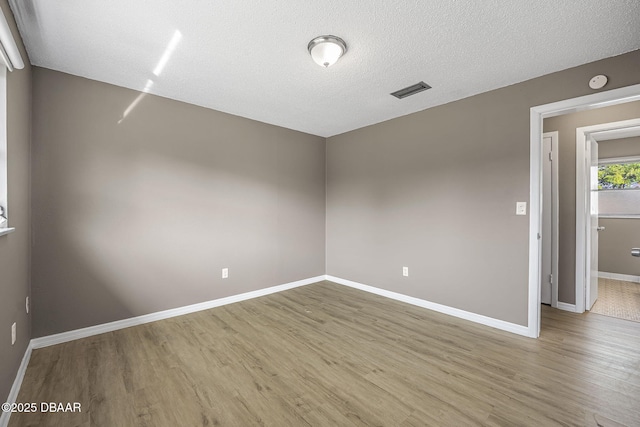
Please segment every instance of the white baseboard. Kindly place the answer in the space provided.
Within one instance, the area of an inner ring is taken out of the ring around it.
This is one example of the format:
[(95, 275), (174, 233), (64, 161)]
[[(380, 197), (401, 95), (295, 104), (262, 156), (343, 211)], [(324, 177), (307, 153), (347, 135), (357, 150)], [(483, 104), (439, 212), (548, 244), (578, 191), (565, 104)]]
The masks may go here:
[(576, 312), (576, 306), (575, 304), (571, 304), (560, 302), (558, 300), (557, 307), (558, 309), (571, 312)]
[(332, 276), (327, 275), (326, 280), (382, 296), (449, 315), (516, 334), (535, 338), (528, 327), (473, 313), (421, 299), (390, 291)]
[(167, 310), (84, 328), (38, 338), (31, 339), (31, 348), (36, 349), (58, 344), (74, 340), (156, 321), (191, 313), (246, 300), (314, 283), (325, 280), (326, 276), (323, 275), (284, 284), (236, 295), (186, 306)]
[[(26, 349), (21, 363), (12, 386), (8, 397), (7, 398), (6, 403), (12, 404), (16, 402), (24, 377), (29, 363), (33, 347), (31, 341)], [(7, 427), (8, 425), (11, 414), (11, 412), (0, 412), (0, 427)]]
[[(326, 280), (326, 275), (314, 277), (254, 291), (191, 305), (107, 323), (39, 338), (32, 339), (27, 348), (6, 402), (11, 403), (16, 402), (32, 352), (32, 350), (70, 341), (138, 325), (191, 313), (263, 296), (306, 285)], [(0, 427), (7, 427), (11, 413), (0, 412)]]
[[(326, 280), (342, 285), (354, 288), (463, 319), (520, 335), (535, 338), (527, 327), (416, 298), (344, 279), (327, 275), (322, 275), (311, 278), (209, 301), (112, 322), (57, 334), (33, 339), (29, 343), (9, 395), (7, 402), (12, 403), (16, 401), (31, 356), (32, 350), (121, 329), (204, 310), (267, 295)], [(1, 413), (0, 418), (0, 427), (7, 427), (9, 421), (10, 413)], [(575, 306), (558, 302), (558, 308), (575, 312)]]
[(636, 283), (640, 283), (640, 276), (614, 273), (604, 272), (598, 272), (598, 277), (601, 278), (611, 279), (624, 281)]
[[(130, 318), (38, 338), (31, 339), (29, 350), (46, 347), (104, 333), (200, 311), (275, 293), (325, 280), (329, 281), (432, 310), (449, 315), (517, 334), (532, 337), (528, 327), (470, 312), (390, 291), (329, 275), (323, 275), (310, 278), (232, 296)], [(558, 308), (575, 312), (575, 306), (559, 302)]]

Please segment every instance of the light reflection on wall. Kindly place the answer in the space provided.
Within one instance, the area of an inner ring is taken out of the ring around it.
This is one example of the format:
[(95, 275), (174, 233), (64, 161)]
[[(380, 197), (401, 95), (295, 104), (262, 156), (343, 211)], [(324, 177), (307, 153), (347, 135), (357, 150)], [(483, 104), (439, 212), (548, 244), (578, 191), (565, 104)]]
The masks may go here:
[(118, 124), (122, 123), (126, 117), (130, 114), (141, 101), (149, 92), (154, 83), (153, 81), (149, 79), (146, 84), (143, 90), (134, 100), (124, 111), (122, 118), (118, 122)]

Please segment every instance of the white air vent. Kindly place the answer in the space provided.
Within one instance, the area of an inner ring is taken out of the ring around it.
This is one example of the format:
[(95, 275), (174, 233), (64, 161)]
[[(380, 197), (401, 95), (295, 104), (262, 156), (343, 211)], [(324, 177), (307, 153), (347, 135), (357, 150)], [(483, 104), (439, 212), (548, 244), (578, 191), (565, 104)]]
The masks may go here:
[(399, 99), (402, 99), (426, 90), (432, 87), (422, 81), (418, 83), (410, 86), (394, 92), (390, 94)]

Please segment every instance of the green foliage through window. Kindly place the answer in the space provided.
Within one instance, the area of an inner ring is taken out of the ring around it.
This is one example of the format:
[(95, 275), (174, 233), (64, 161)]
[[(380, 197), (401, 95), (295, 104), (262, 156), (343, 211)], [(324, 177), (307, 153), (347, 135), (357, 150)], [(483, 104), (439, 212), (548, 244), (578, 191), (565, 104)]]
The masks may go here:
[(619, 163), (617, 164), (610, 164), (600, 165), (598, 168), (598, 188), (606, 190), (611, 189), (640, 189), (640, 163)]

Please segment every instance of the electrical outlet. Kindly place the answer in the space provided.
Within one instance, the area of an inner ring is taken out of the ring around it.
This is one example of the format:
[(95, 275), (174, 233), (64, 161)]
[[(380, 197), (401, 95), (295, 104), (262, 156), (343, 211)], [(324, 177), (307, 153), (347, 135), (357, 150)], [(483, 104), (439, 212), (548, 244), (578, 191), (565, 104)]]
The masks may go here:
[(11, 327), (11, 337), (12, 345), (14, 345), (16, 341), (17, 337), (17, 333), (16, 328), (17, 328), (17, 324), (14, 322)]
[(222, 271), (222, 278), (225, 279), (229, 277), (229, 269), (227, 268), (223, 268)]
[(526, 215), (527, 211), (527, 203), (525, 202), (517, 202), (516, 205), (516, 215)]
[(408, 277), (409, 276), (409, 272), (408, 267), (402, 267), (402, 274), (404, 277)]
[(25, 304), (26, 312), (28, 314), (30, 309), (29, 304), (29, 295), (28, 297), (27, 295)]

